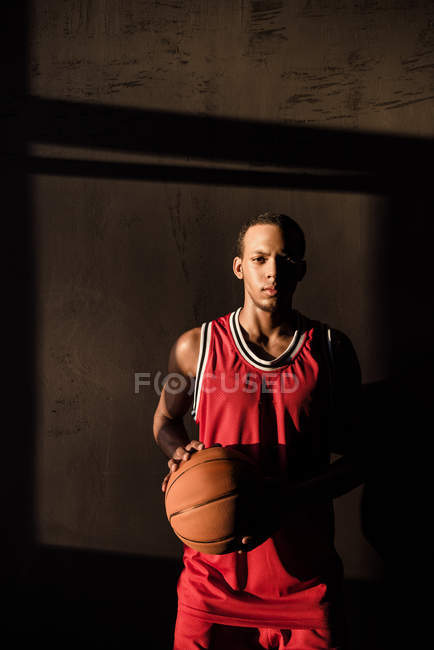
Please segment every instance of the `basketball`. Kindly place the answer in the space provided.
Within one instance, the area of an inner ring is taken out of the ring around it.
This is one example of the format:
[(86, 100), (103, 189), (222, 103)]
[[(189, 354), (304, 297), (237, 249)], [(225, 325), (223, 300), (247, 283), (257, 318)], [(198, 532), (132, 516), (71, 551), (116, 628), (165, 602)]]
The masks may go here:
[(258, 511), (257, 505), (262, 487), (262, 477), (254, 462), (244, 454), (228, 447), (211, 447), (193, 453), (189, 460), (181, 462), (177, 470), (172, 474), (166, 487), (165, 500), (166, 513), (171, 527), (180, 540), (189, 547), (207, 554), (225, 554), (242, 548), (241, 538), (257, 528), (256, 515)]

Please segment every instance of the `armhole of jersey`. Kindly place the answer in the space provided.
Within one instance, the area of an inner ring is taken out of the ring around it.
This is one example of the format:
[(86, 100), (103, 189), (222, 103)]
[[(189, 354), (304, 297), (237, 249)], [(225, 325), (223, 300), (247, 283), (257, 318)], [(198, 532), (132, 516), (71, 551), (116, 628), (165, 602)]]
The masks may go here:
[(322, 336), (323, 348), (327, 364), (328, 373), (328, 383), (329, 403), (331, 408), (333, 409), (334, 401), (334, 357), (332, 343), (332, 330), (328, 325), (324, 324), (322, 326)]
[(329, 362), (332, 370), (333, 370), (334, 362), (334, 358), (332, 346), (331, 329), (330, 327), (327, 327), (327, 340), (329, 356)]
[(211, 322), (206, 322), (202, 324), (201, 329), (200, 345), (197, 365), (196, 372), (194, 394), (193, 405), (191, 414), (196, 421), (197, 414), (199, 405), (201, 390), (205, 368), (207, 363), (209, 352), (211, 337)]

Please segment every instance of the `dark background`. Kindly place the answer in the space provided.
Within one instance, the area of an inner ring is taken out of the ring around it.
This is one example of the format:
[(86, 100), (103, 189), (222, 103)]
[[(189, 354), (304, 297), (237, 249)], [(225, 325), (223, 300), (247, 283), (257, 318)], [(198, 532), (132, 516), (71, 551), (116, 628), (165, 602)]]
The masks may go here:
[[(416, 648), (415, 635), (423, 634), (431, 539), (428, 534), (430, 458), (432, 215), (431, 177), (434, 81), (434, 4), (428, 1), (306, 0), (293, 2), (178, 0), (163, 2), (72, 0), (6, 4), (1, 25), (4, 307), (4, 423), (2, 457), (2, 586), (4, 627), (19, 642), (43, 642), (45, 646), (115, 648), (136, 642), (155, 649), (170, 648), (181, 550), (164, 517), (160, 484), (166, 465), (152, 438), (152, 416), (166, 367), (169, 347), (182, 331), (237, 308), (243, 297), (231, 270), (232, 246), (241, 221), (268, 208), (294, 215), (306, 232), (308, 273), (296, 296), (296, 308), (347, 332), (359, 353), (364, 383), (364, 452), (368, 468), (367, 484), (336, 501), (336, 542), (346, 568), (347, 607), (354, 649), (393, 647), (399, 641)], [(134, 390), (134, 373), (150, 373), (151, 386)]]

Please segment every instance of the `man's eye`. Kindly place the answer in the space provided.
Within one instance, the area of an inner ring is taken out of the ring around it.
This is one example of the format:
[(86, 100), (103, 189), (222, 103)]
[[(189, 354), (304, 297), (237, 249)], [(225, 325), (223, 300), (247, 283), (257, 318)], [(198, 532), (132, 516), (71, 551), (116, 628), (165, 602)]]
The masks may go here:
[(253, 261), (264, 261), (265, 258), (261, 256), (259, 257), (253, 258)]

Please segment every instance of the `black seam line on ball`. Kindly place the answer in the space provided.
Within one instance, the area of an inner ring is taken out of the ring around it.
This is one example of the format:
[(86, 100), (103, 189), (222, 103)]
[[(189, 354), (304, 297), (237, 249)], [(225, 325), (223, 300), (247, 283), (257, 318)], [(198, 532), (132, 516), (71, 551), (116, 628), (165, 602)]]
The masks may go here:
[(193, 540), (185, 537), (180, 534), (177, 533), (178, 537), (179, 537), (187, 542), (192, 543), (207, 545), (223, 541), (230, 541), (236, 539), (236, 536), (232, 535), (233, 536), (225, 536), (214, 540), (208, 541)]
[(192, 467), (189, 467), (183, 470), (179, 476), (173, 480), (173, 481), (166, 492), (165, 496), (165, 500), (167, 500), (168, 494), (175, 483), (178, 479), (188, 471), (196, 468), (203, 464), (211, 462), (225, 461), (234, 462), (244, 462), (249, 463), (249, 461), (244, 461), (244, 459), (232, 458), (214, 458), (203, 461), (200, 465), (196, 465)]
[(237, 488), (232, 490), (225, 493), (219, 497), (208, 500), (195, 505), (190, 506), (184, 509), (178, 511), (171, 514), (169, 521), (174, 517), (180, 514), (183, 514), (190, 511), (209, 504), (220, 501), (230, 496), (238, 494)]

